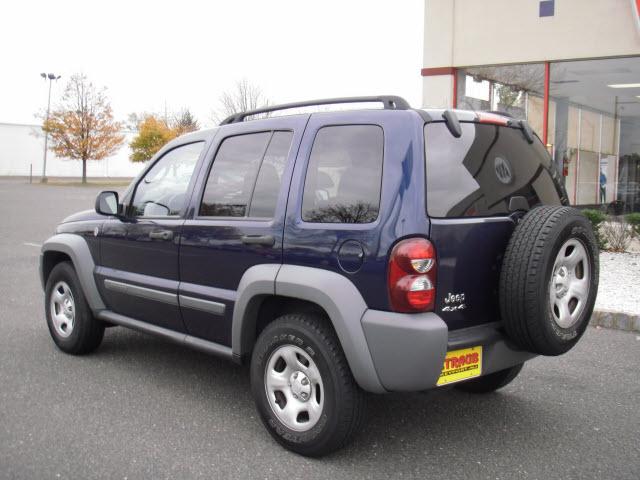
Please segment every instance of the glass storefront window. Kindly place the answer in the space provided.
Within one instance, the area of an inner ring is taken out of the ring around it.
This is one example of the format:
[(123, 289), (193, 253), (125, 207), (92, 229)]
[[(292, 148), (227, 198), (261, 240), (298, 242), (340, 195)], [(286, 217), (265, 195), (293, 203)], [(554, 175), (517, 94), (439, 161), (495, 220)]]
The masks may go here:
[(554, 159), (564, 167), (567, 190), (571, 203), (582, 206), (600, 207), (617, 214), (638, 210), (640, 199), (634, 187), (634, 166), (638, 164), (633, 159), (633, 153), (640, 154), (640, 143), (633, 141), (640, 133), (640, 88), (615, 88), (611, 86), (637, 83), (640, 73), (640, 57), (629, 58), (554, 62), (550, 64), (549, 100), (556, 102), (555, 129), (556, 139)]
[[(566, 190), (573, 205), (599, 207), (616, 214), (640, 210), (640, 88), (636, 86), (640, 77), (640, 56), (624, 58), (554, 62), (549, 63), (549, 80), (546, 86), (549, 97), (546, 138), (548, 151), (564, 173)], [(540, 138), (544, 138), (545, 63), (457, 68), (457, 109), (502, 111), (517, 118), (525, 118)]]
[(501, 111), (518, 118), (526, 118), (542, 139), (543, 96), (544, 90), (544, 63), (531, 64), (500, 66), (472, 67), (458, 70), (457, 77), (457, 108), (463, 109)]

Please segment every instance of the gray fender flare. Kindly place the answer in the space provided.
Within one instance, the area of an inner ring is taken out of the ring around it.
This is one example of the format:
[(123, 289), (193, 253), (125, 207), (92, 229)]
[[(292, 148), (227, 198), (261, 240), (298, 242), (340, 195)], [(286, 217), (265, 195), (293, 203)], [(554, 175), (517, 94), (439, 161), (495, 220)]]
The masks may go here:
[(257, 318), (257, 312), (264, 297), (275, 295), (275, 281), (281, 264), (261, 264), (249, 268), (243, 275), (238, 286), (232, 319), (232, 349), (234, 358), (238, 359), (252, 349), (253, 337), (249, 332), (254, 332)]
[[(70, 257), (80, 282), (82, 290), (91, 309), (95, 313), (106, 308), (99, 293), (95, 280), (94, 275), (95, 264), (88, 246), (84, 238), (76, 234), (62, 233), (53, 236), (46, 240), (41, 249), (40, 266), (41, 277), (43, 273), (43, 262), (46, 252), (58, 252), (63, 253)], [(41, 278), (44, 286), (44, 277)]]
[(254, 331), (258, 308), (265, 297), (274, 295), (309, 301), (318, 305), (326, 311), (334, 327), (354, 377), (358, 384), (366, 391), (381, 393), (385, 391), (379, 379), (366, 341), (361, 322), (367, 307), (359, 292), (350, 280), (337, 273), (317, 268), (289, 265), (266, 264), (249, 268), (240, 281), (233, 314), (232, 333), (232, 350), (236, 358), (251, 350), (253, 338), (247, 331)]
[(367, 306), (360, 293), (351, 281), (342, 275), (326, 270), (308, 267), (289, 265), (283, 265), (278, 273), (276, 280), (276, 294), (306, 300), (320, 305), (328, 314), (336, 332), (352, 372), (356, 381), (364, 390), (375, 393), (382, 393), (386, 391), (379, 380), (364, 333), (361, 321), (364, 314), (367, 310)]

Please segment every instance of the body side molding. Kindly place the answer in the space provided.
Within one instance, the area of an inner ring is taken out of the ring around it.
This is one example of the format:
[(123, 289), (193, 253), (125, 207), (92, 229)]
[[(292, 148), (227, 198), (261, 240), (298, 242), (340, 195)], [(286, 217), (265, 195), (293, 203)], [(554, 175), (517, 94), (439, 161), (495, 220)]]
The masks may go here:
[[(223, 316), (226, 308), (225, 304), (209, 300), (161, 290), (154, 288), (144, 287), (126, 282), (117, 281), (107, 277), (104, 281), (104, 285), (106, 289), (120, 293), (178, 306), (188, 308), (194, 309)], [(106, 270), (98, 268), (98, 271), (103, 274)]]
[(178, 296), (178, 301), (181, 308), (189, 308), (220, 316), (224, 315), (227, 306), (223, 303), (194, 297), (186, 296), (180, 293)]
[(113, 280), (109, 279), (104, 279), (104, 285), (106, 289), (120, 293), (174, 305), (178, 305), (178, 298), (177, 294), (139, 286)]
[[(66, 254), (70, 257), (76, 271), (84, 294), (91, 309), (94, 313), (98, 312), (106, 308), (100, 295), (95, 282), (94, 273), (95, 264), (88, 246), (84, 238), (80, 235), (67, 233), (61, 233), (53, 236), (46, 240), (42, 247), (41, 252), (40, 262), (41, 276), (42, 274), (43, 256), (48, 252), (58, 252)], [(44, 279), (42, 276), (43, 285), (44, 287)]]

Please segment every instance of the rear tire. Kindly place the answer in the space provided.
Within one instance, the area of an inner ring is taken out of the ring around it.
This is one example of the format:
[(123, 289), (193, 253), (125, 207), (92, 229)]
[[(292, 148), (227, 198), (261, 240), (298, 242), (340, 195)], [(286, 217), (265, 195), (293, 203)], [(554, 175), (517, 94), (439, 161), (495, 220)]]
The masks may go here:
[(476, 394), (493, 392), (506, 386), (514, 380), (523, 368), (524, 364), (519, 364), (519, 365), (499, 371), (474, 379), (456, 384), (455, 387), (460, 390), (463, 391)]
[(94, 318), (81, 287), (73, 265), (69, 262), (61, 262), (53, 268), (47, 280), (45, 290), (45, 308), (47, 324), (53, 341), (61, 350), (67, 353), (77, 355), (89, 353), (97, 349), (103, 339), (104, 331), (104, 323)]
[(303, 314), (287, 314), (267, 325), (258, 338), (251, 359), (251, 386), (257, 409), (266, 428), (276, 441), (288, 449), (304, 456), (319, 457), (341, 448), (354, 436), (363, 421), (364, 405), (364, 395), (354, 380), (335, 332), (327, 319), (319, 315)]

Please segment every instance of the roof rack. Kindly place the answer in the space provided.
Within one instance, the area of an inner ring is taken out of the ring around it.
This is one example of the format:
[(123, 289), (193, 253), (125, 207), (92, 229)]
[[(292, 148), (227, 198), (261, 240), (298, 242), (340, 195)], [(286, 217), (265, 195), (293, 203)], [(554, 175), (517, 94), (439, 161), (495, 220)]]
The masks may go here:
[(381, 96), (371, 96), (351, 97), (333, 98), (290, 103), (271, 106), (235, 113), (224, 119), (219, 125), (223, 125), (242, 122), (246, 117), (275, 111), (312, 106), (340, 104), (357, 103), (383, 103), (384, 109), (393, 110), (407, 110), (411, 108), (408, 102), (402, 97), (383, 95)]

